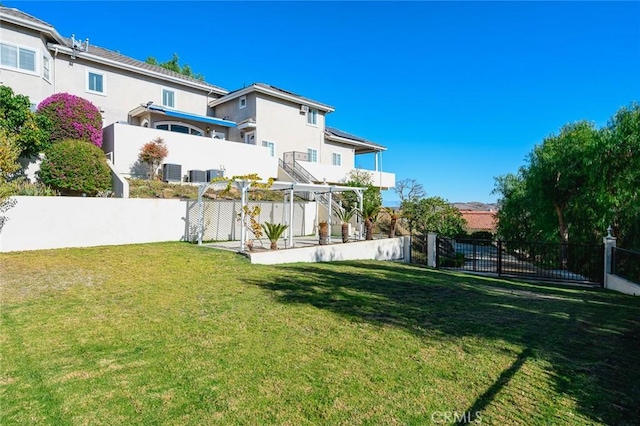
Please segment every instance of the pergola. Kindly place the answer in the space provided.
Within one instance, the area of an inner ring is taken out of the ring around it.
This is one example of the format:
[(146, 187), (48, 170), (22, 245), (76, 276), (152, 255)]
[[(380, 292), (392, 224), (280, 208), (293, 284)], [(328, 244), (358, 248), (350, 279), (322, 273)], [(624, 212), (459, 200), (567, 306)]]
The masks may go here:
[[(292, 182), (276, 181), (266, 189), (285, 191), (288, 195), (288, 206), (289, 210), (288, 219), (289, 230), (288, 235), (288, 247), (294, 247), (292, 227), (293, 226), (294, 206), (294, 194), (297, 192), (310, 192), (315, 194), (316, 202), (318, 202), (318, 195), (326, 195), (326, 207), (328, 211), (329, 222), (331, 221), (333, 205), (333, 194), (349, 191), (355, 192), (358, 198), (360, 211), (362, 211), (363, 203), (363, 191), (367, 188), (338, 185), (320, 184), (309, 184)], [(254, 182), (250, 180), (235, 180), (231, 183), (241, 192), (241, 224), (240, 251), (245, 252), (246, 234), (247, 232), (244, 225), (245, 217), (245, 211), (244, 207), (247, 206), (247, 194)], [(218, 181), (214, 183), (207, 183), (199, 185), (198, 198), (198, 204), (200, 213), (198, 237), (198, 245), (202, 244), (202, 240), (204, 232), (203, 195), (211, 186), (227, 186), (229, 181)], [(362, 238), (362, 221), (359, 217), (358, 230), (359, 238)], [(329, 243), (331, 237), (329, 234)]]

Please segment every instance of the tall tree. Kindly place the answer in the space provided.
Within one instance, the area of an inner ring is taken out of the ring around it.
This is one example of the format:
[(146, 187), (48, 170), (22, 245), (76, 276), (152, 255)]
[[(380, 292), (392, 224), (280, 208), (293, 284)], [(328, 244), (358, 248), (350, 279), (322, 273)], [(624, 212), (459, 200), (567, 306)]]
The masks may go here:
[(429, 232), (435, 232), (441, 235), (449, 237), (454, 237), (462, 233), (466, 223), (459, 210), (453, 206), (444, 199), (440, 197), (429, 197), (427, 198), (415, 198), (411, 200), (406, 200), (402, 206), (403, 215), (407, 218), (411, 230), (419, 233), (425, 235)]
[(541, 145), (535, 147), (529, 158), (529, 166), (523, 173), (531, 196), (550, 203), (556, 216), (558, 225), (558, 234), (560, 242), (565, 243), (569, 242), (569, 233), (570, 223), (568, 219), (568, 210), (575, 207), (574, 202), (589, 180), (590, 167), (593, 148), (597, 142), (598, 133), (592, 124), (584, 121), (579, 123), (565, 125), (561, 130), (559, 135), (552, 135), (546, 138)]
[(640, 106), (635, 102), (628, 107), (622, 108), (614, 115), (605, 128), (598, 130), (591, 123), (581, 122), (564, 126), (558, 135), (551, 135), (532, 151), (526, 164), (516, 173), (496, 178), (495, 192), (500, 194), (498, 221), (498, 232), (503, 238), (554, 242), (599, 243), (608, 225), (612, 225), (621, 245), (630, 248), (640, 248)]

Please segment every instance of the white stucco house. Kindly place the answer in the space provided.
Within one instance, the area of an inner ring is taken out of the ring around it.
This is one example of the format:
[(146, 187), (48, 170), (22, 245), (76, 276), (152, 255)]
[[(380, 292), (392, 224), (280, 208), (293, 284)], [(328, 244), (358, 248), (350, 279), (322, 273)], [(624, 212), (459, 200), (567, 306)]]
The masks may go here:
[(136, 159), (142, 145), (161, 136), (170, 151), (161, 172), (167, 181), (207, 181), (222, 174), (228, 176), (256, 173), (262, 177), (305, 183), (341, 183), (355, 166), (356, 155), (373, 154), (376, 160), (374, 170), (368, 170), (377, 186), (385, 189), (395, 187), (395, 174), (381, 171), (381, 155), (386, 147), (326, 125), (326, 118), (335, 109), (326, 104), (266, 84), (258, 83), (232, 91), (149, 64), (91, 44), (86, 40), (64, 37), (51, 25), (16, 9), (0, 7), (0, 84), (11, 87), (15, 92), (29, 97), (34, 106), (54, 93), (65, 92), (88, 99), (102, 111), (104, 128), (103, 150), (110, 159), (114, 170), (122, 177), (137, 177), (140, 173)]

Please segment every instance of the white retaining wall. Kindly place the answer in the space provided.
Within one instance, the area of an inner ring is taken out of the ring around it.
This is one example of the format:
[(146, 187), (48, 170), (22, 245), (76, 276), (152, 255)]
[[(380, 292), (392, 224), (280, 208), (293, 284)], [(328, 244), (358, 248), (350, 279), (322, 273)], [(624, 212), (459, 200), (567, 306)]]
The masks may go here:
[(178, 200), (65, 197), (34, 197), (18, 196), (16, 205), (3, 214), (9, 218), (0, 234), (0, 252), (77, 247), (170, 241), (178, 241), (184, 238), (186, 202)]
[(613, 290), (629, 295), (640, 296), (640, 285), (634, 283), (616, 275), (610, 274), (606, 274), (605, 281), (605, 288)]
[(396, 261), (403, 260), (408, 263), (409, 257), (408, 253), (410, 241), (410, 237), (399, 237), (395, 238), (326, 245), (301, 248), (250, 253), (251, 263), (269, 265), (287, 263), (303, 262), (307, 263), (349, 260), (379, 260)]

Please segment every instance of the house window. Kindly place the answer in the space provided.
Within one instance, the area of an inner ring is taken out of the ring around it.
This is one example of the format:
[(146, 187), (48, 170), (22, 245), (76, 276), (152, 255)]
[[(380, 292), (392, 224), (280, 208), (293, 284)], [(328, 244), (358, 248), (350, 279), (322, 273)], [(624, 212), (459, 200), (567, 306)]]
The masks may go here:
[(269, 148), (270, 155), (271, 157), (275, 157), (275, 143), (273, 142), (266, 141), (262, 141), (262, 146), (265, 147)]
[(247, 104), (246, 96), (243, 96), (239, 98), (239, 109), (243, 109), (246, 108)]
[(204, 132), (200, 129), (196, 127), (184, 123), (172, 122), (160, 122), (153, 125), (156, 129), (179, 133), (194, 135), (199, 136), (204, 136)]
[(309, 109), (308, 113), (307, 114), (307, 124), (312, 125), (317, 125), (317, 110), (315, 109)]
[(316, 149), (308, 148), (307, 152), (308, 154), (308, 161), (311, 162), (317, 162), (317, 151)]
[(43, 57), (43, 78), (48, 81), (50, 80), (50, 61), (48, 57), (44, 56)]
[(162, 105), (166, 107), (173, 108), (175, 108), (175, 91), (163, 88), (162, 91)]
[(332, 164), (335, 166), (341, 166), (341, 154), (339, 153), (332, 153)]
[(36, 72), (36, 52), (32, 50), (27, 49), (8, 44), (0, 43), (0, 65), (32, 72)]
[(98, 94), (105, 94), (105, 74), (93, 71), (87, 71), (87, 92)]

